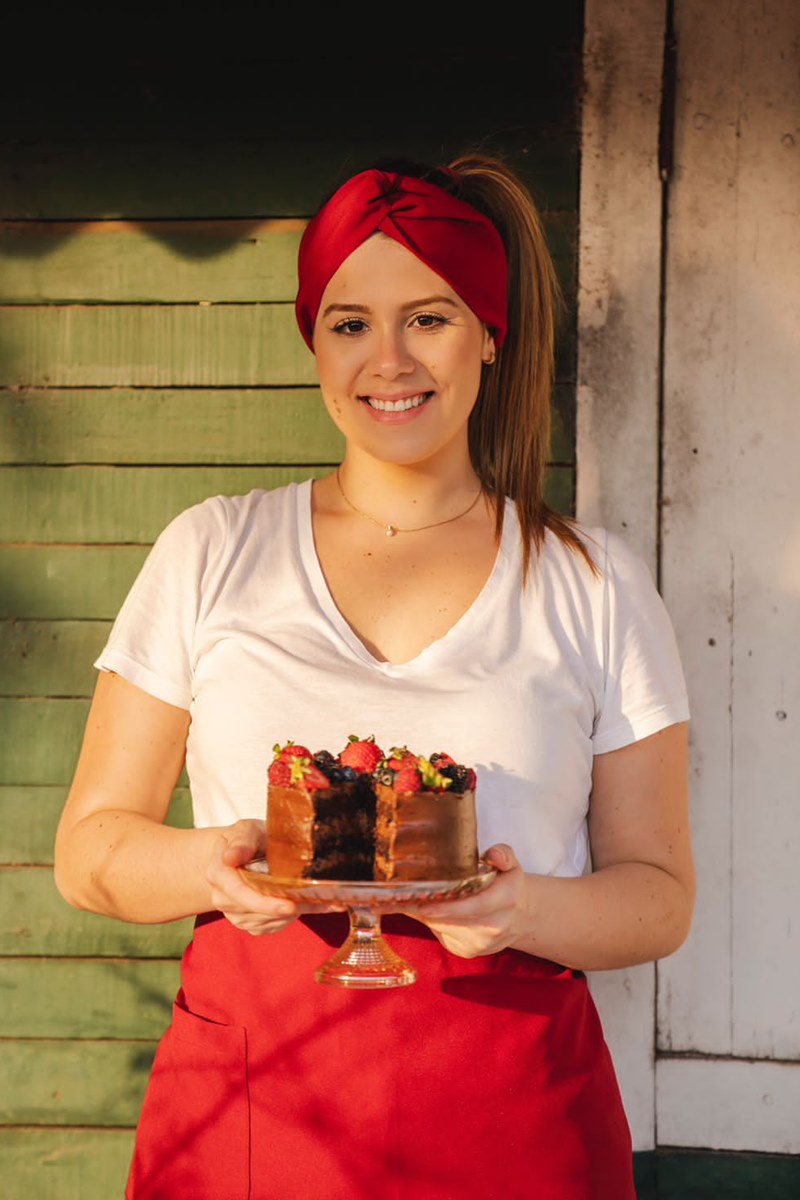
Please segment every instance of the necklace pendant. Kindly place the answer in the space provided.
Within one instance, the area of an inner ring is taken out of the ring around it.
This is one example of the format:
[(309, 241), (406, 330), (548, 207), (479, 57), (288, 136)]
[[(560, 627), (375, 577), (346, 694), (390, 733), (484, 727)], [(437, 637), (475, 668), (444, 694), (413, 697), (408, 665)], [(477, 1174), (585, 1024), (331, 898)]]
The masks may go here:
[(388, 524), (385, 532), (387, 537), (395, 537), (397, 530), (390, 524)]

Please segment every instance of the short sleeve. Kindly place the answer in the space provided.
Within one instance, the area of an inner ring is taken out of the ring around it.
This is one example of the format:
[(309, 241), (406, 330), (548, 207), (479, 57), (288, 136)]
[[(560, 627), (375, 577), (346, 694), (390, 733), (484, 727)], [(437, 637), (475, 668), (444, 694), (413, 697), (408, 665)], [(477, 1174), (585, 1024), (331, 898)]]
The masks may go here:
[(597, 715), (593, 734), (594, 754), (605, 753), (646, 737), (671, 724), (689, 719), (689, 704), (684, 674), (673, 625), (647, 565), (622, 539), (608, 533), (604, 576), (603, 631), (604, 684), (601, 710)]
[(106, 644), (93, 665), (100, 670), (113, 671), (158, 699), (189, 710), (193, 693), (194, 642), (204, 582), (208, 569), (215, 528), (219, 523), (219, 516), (210, 500), (186, 510), (175, 517), (159, 535), (119, 611)]

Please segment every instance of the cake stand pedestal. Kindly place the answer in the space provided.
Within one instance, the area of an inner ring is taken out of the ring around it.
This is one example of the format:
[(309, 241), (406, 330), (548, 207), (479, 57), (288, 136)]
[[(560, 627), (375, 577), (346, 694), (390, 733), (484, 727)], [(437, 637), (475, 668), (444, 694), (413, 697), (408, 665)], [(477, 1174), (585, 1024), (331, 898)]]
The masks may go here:
[(496, 869), (481, 861), (475, 875), (456, 880), (422, 881), (348, 881), (309, 879), (289, 879), (270, 875), (266, 859), (258, 858), (238, 869), (241, 876), (251, 887), (263, 894), (282, 897), (323, 911), (347, 909), (350, 925), (348, 936), (340, 948), (315, 971), (317, 983), (350, 988), (388, 988), (408, 986), (416, 981), (417, 971), (388, 945), (381, 931), (381, 916), (383, 912), (401, 911), (430, 902), (455, 899), (482, 891), (497, 875)]
[(381, 915), (379, 910), (365, 905), (348, 907), (350, 926), (348, 937), (339, 950), (317, 969), (314, 977), (318, 983), (354, 988), (385, 988), (406, 986), (415, 982), (418, 975), (413, 967), (392, 949), (385, 940), (381, 931)]

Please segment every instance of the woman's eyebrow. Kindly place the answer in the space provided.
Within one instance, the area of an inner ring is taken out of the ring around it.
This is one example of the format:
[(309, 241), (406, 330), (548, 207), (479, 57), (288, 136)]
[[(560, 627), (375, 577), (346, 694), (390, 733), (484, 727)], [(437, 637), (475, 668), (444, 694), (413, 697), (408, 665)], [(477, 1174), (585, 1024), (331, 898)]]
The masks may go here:
[(326, 307), (322, 313), (323, 319), (332, 313), (341, 312), (350, 312), (367, 313), (371, 310), (368, 306), (361, 304), (331, 304)]
[[(450, 297), (442, 295), (434, 295), (410, 301), (400, 306), (402, 311), (409, 311), (416, 308), (422, 308), (434, 305), (448, 305), (453, 308), (458, 308), (457, 302)], [(350, 304), (333, 303), (325, 307), (322, 313), (323, 319), (334, 313), (342, 312), (357, 313), (369, 313), (372, 309), (367, 305), (354, 303)]]

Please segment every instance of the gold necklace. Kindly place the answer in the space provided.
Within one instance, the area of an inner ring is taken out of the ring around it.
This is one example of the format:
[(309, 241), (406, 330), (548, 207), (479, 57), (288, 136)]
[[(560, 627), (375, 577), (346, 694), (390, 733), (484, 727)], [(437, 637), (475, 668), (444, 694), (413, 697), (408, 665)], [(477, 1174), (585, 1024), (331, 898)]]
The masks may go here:
[(393, 537), (398, 533), (405, 533), (418, 532), (455, 521), (468, 514), (476, 505), (483, 492), (481, 487), (467, 508), (453, 516), (433, 523), (411, 528), (400, 528), (390, 523), (385, 523), (356, 507), (344, 492), (340, 479), (340, 470), (338, 466), (335, 473), (337, 485), (342, 497), (350, 508), (357, 514), (384, 529), (387, 537)]

